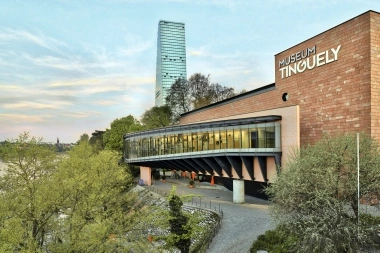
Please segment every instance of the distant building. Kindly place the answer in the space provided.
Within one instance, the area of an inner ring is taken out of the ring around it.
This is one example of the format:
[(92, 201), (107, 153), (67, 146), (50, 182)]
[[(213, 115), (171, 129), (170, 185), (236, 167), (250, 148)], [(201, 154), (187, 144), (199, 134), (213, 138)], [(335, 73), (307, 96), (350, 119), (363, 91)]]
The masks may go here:
[(61, 143), (60, 145), (59, 138), (57, 137), (56, 147), (56, 151), (59, 152), (63, 152), (63, 146)]
[(100, 130), (94, 130), (96, 131), (92, 133), (92, 136), (97, 137), (102, 137), (105, 132), (106, 131)]
[(186, 56), (185, 33), (185, 24), (176, 22), (166, 21), (160, 20), (158, 26), (157, 51), (156, 78), (155, 101), (155, 106), (161, 106), (165, 104), (165, 99), (167, 95), (167, 91), (178, 78), (187, 79), (186, 68)]

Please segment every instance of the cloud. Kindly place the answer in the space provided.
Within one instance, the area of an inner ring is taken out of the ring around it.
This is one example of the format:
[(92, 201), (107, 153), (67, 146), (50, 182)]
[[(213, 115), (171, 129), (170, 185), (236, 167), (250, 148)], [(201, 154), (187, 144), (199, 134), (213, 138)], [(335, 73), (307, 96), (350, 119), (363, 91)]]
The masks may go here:
[(120, 48), (119, 51), (124, 55), (128, 56), (132, 56), (136, 54), (141, 53), (151, 48), (151, 43), (149, 42), (140, 42), (136, 44), (128, 47), (129, 48)]
[(236, 10), (236, 6), (242, 3), (247, 3), (246, 1), (238, 0), (230, 1), (232, 0), (210, 0), (206, 1), (202, 0), (108, 0), (109, 3), (120, 2), (134, 3), (143, 4), (170, 4), (175, 3), (192, 5), (209, 6), (213, 6), (215, 7), (220, 6), (230, 10), (231, 12), (235, 12)]
[[(42, 33), (23, 30), (5, 29), (0, 27), (0, 80), (0, 136), (8, 136), (15, 132), (36, 130), (45, 136), (52, 135), (65, 134), (72, 129), (86, 128), (105, 126), (115, 118), (131, 113), (140, 115), (143, 111), (141, 106), (147, 106), (149, 102), (154, 101), (155, 67), (154, 61), (141, 63), (140, 54), (144, 53), (152, 48), (154, 37), (151, 42), (142, 37), (131, 35), (125, 36), (125, 42), (110, 49), (106, 47), (85, 42), (79, 46), (70, 44), (70, 47), (56, 39), (47, 36)], [(127, 93), (130, 97), (128, 104), (122, 97)]]
[(91, 85), (95, 85), (100, 83), (100, 80), (91, 78), (92, 79), (83, 79), (71, 80), (67, 80), (57, 81), (49, 84), (48, 86), (53, 87), (75, 87)]
[(82, 90), (83, 93), (88, 94), (102, 93), (111, 92), (121, 91), (125, 89), (123, 89), (118, 85), (109, 85), (107, 86), (99, 86), (87, 87), (86, 89)]
[(235, 88), (236, 91), (243, 89), (249, 90), (263, 86), (273, 82), (274, 75), (273, 70), (273, 53), (269, 52), (259, 52), (251, 51), (227, 53), (220, 53), (215, 51), (206, 46), (202, 46), (198, 48), (191, 48), (189, 52), (199, 52), (196, 54), (188, 54), (188, 76), (189, 76), (195, 73), (201, 73), (205, 75), (210, 74), (211, 82), (217, 82), (224, 86)]
[(46, 67), (64, 71), (67, 73), (68, 71), (75, 72), (80, 72), (83, 74), (91, 74), (91, 73), (90, 69), (96, 67), (94, 64), (86, 64), (85, 62), (81, 62), (81, 58), (76, 56), (74, 57), (63, 58), (49, 55), (48, 56), (36, 57), (31, 56), (33, 55), (27, 54), (23, 54), (22, 57), (33, 65), (35, 66)]
[(22, 110), (29, 109), (55, 109), (62, 108), (62, 106), (66, 106), (71, 104), (70, 103), (59, 101), (39, 102), (25, 101), (21, 101), (23, 102), (13, 103), (4, 104), (1, 106), (5, 109), (10, 109), (12, 110), (17, 109), (15, 110), (24, 109)]
[(190, 48), (192, 47), (187, 48), (187, 52), (188, 51), (190, 55), (195, 56), (207, 56), (209, 54), (206, 50), (204, 46), (202, 46), (198, 48)]
[(7, 90), (16, 91), (20, 91), (22, 88), (16, 85), (7, 85), (3, 84), (5, 85), (0, 85), (0, 90), (4, 91)]
[(0, 40), (5, 41), (26, 41), (31, 42), (39, 46), (47, 49), (56, 53), (63, 54), (64, 54), (62, 50), (58, 49), (61, 47), (66, 47), (65, 43), (58, 40), (45, 35), (39, 32), (34, 34), (28, 31), (22, 30), (17, 30), (9, 28), (5, 28), (5, 29), (0, 30)]
[(86, 118), (96, 115), (102, 115), (102, 113), (93, 111), (89, 112), (77, 112), (71, 111), (73, 112), (69, 112), (60, 114), (60, 116), (62, 116), (70, 118), (78, 118), (83, 119), (81, 118)]
[(11, 114), (7, 113), (9, 114), (0, 114), (1, 122), (5, 123), (3, 124), (10, 122), (13, 124), (26, 123), (24, 122), (33, 123), (44, 122), (48, 120), (48, 119), (52, 117), (51, 115), (37, 115), (17, 114)]
[[(71, 94), (76, 94), (77, 96), (101, 93), (127, 91), (131, 92), (134, 91), (146, 92), (145, 88), (143, 89), (141, 85), (147, 84), (151, 85), (155, 83), (155, 77), (149, 76), (142, 77), (136, 76), (127, 77), (123, 76), (114, 76), (100, 76), (97, 78), (82, 79), (61, 81), (54, 82), (47, 85), (52, 88), (58, 88), (59, 90), (54, 90), (54, 93), (63, 93), (67, 90)], [(75, 88), (75, 91), (71, 90)]]
[(118, 104), (117, 102), (109, 100), (97, 100), (99, 101), (94, 101), (93, 104), (98, 105), (105, 106), (109, 106), (113, 105)]
[[(53, 56), (34, 57), (28, 54), (23, 54), (23, 58), (28, 61), (37, 66), (41, 66), (60, 70), (80, 72), (92, 75), (92, 72), (99, 72), (99, 69), (106, 69), (120, 67), (124, 65), (122, 61), (106, 61), (106, 60), (99, 62), (99, 59), (92, 60), (93, 56), (87, 56), (84, 59), (83, 56), (77, 56), (73, 55), (73, 56), (68, 55), (66, 58), (62, 58)], [(98, 58), (101, 56), (95, 56)]]
[[(65, 43), (41, 33), (33, 33), (28, 31), (5, 28), (0, 29), (0, 45), (6, 44), (0, 48), (0, 66), (8, 67), (10, 71), (4, 69), (0, 75), (4, 75), (10, 72), (13, 76), (18, 76), (18, 73), (28, 71), (33, 72), (33, 78), (39, 78), (46, 77), (46, 71), (51, 71), (43, 68), (55, 69), (58, 72), (53, 75), (72, 76), (91, 76), (108, 73), (109, 71), (122, 73), (125, 68), (133, 69), (138, 67), (138, 63), (135, 63), (136, 59), (124, 57), (129, 56), (145, 51), (150, 47), (151, 43), (141, 39), (136, 43), (127, 48), (120, 48), (113, 51), (108, 51), (103, 47), (99, 47), (83, 44), (79, 53), (68, 47)], [(32, 45), (36, 45), (50, 51), (42, 51)], [(11, 67), (21, 68), (18, 72), (14, 71)], [(23, 53), (23, 49), (28, 50)]]

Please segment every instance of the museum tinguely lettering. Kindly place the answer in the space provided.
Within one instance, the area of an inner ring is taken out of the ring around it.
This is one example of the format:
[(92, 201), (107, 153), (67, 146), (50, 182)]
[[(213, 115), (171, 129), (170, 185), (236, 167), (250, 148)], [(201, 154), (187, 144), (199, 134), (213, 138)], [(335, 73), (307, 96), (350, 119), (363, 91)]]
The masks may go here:
[(316, 54), (316, 46), (304, 50), (296, 53), (284, 58), (283, 60), (279, 61), (279, 65), (281, 74), (281, 78), (289, 77), (293, 74), (301, 73), (307, 70), (313, 69), (313, 68), (322, 66), (329, 63), (336, 61), (338, 59), (338, 55), (341, 45), (338, 46), (338, 47), (327, 50), (320, 53)]

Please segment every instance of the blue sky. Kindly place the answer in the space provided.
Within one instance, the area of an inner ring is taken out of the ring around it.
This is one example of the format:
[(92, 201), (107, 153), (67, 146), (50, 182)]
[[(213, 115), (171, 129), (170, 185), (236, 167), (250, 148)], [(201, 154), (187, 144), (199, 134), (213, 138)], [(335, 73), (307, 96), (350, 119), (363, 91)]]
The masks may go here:
[(240, 90), (251, 90), (274, 82), (274, 55), (292, 46), (369, 10), (380, 11), (380, 1), (376, 0), (286, 0), (248, 1), (202, 0), (57, 0), (1, 0), (0, 5), (0, 141), (17, 137), (19, 133), (26, 131), (49, 142), (55, 142), (57, 137), (64, 143), (76, 142), (83, 133), (91, 134), (95, 130), (106, 130), (114, 119), (132, 114), (137, 118), (154, 105), (156, 50), (158, 21), (162, 19), (186, 23), (187, 69), (188, 77), (195, 73), (210, 74), (211, 81)]

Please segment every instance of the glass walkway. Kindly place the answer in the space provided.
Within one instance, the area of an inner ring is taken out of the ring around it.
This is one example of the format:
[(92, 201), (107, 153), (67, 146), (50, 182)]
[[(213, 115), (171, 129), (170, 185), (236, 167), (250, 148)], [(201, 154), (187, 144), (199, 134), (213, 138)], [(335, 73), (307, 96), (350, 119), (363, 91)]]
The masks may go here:
[[(268, 116), (207, 122), (185, 125), (179, 125), (132, 133), (124, 135), (124, 159), (126, 163), (154, 168), (162, 168), (185, 171), (218, 176), (243, 178), (247, 180), (254, 180), (255, 176), (253, 172), (254, 160), (256, 156), (263, 177), (266, 178), (267, 157), (274, 157), (276, 165), (280, 165), (281, 157), (281, 116), (270, 115)], [(248, 174), (251, 179), (244, 177), (242, 174)], [(243, 173), (243, 169), (247, 172)]]

